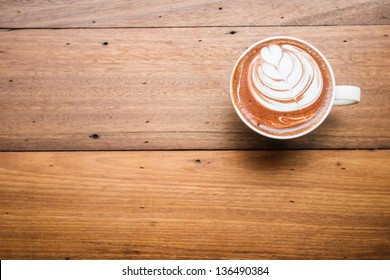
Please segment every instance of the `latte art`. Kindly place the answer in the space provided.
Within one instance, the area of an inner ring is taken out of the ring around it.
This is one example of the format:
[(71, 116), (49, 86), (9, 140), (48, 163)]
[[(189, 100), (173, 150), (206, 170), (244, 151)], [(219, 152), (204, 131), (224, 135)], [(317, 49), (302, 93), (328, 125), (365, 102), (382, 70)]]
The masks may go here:
[(295, 46), (287, 44), (279, 45), (274, 44), (263, 47), (260, 51), (260, 55), (251, 61), (248, 70), (248, 85), (250, 92), (257, 101), (263, 106), (271, 110), (283, 112), (301, 110), (311, 105), (320, 97), (323, 87), (323, 80), (320, 68), (312, 56), (305, 51)]
[(307, 43), (295, 38), (279, 36), (263, 40), (251, 46), (238, 60), (233, 71), (231, 81), (231, 96), (234, 107), (241, 119), (252, 129), (266, 136), (281, 139), (288, 139), (309, 132), (317, 127), (325, 119), (331, 108), (333, 97), (334, 78), (329, 64), (319, 51)]

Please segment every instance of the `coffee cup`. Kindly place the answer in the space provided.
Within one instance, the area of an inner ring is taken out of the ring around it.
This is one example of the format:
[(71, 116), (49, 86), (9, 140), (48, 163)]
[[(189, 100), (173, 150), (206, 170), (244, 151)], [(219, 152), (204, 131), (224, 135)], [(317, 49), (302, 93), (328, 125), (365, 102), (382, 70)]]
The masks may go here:
[(351, 105), (360, 102), (360, 88), (355, 86), (336, 86), (334, 74), (329, 62), (319, 50), (309, 43), (300, 39), (285, 36), (269, 37), (257, 42), (248, 48), (238, 59), (233, 69), (230, 84), (230, 94), (233, 105), (238, 115), (247, 126), (259, 134), (275, 139), (291, 139), (306, 135), (321, 125), (327, 117), (334, 105)]

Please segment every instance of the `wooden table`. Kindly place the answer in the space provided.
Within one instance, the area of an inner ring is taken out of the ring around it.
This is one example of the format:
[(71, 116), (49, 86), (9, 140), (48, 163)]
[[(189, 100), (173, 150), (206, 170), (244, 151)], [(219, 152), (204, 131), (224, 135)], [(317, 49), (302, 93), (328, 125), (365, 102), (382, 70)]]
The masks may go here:
[[(388, 1), (362, 0), (298, 1), (167, 1), (101, 1), (12, 1), (0, 0), (0, 259), (390, 259), (390, 42), (390, 5)], [(289, 141), (269, 140), (254, 133), (242, 123), (234, 111), (229, 98), (229, 77), (236, 59), (250, 44), (271, 35), (287, 35), (302, 38), (317, 46), (331, 62), (338, 84), (360, 85), (363, 99), (359, 105), (346, 108), (335, 108), (322, 126), (307, 136)]]

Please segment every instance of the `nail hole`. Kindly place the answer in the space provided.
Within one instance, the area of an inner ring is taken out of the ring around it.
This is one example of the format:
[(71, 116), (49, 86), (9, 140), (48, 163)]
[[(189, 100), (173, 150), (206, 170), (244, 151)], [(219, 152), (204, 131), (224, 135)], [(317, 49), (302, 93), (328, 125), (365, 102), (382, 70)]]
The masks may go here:
[(28, 142), (29, 140), (30, 139), (25, 139), (24, 142)]
[(108, 42), (104, 42), (101, 44), (105, 45), (108, 45)]
[(96, 21), (92, 21), (92, 23), (96, 23)]
[(138, 168), (140, 169), (144, 169), (144, 167), (142, 166), (140, 167)]
[(219, 7), (219, 10), (222, 10), (223, 8), (224, 7)]
[(55, 167), (53, 165), (49, 165), (49, 167)]
[(67, 42), (66, 45), (70, 45), (71, 44)]
[(144, 143), (149, 143), (149, 141), (147, 140), (145, 140)]
[(384, 37), (387, 37), (389, 35), (385, 34)]
[(22, 13), (19, 11), (17, 11), (17, 13)]
[(208, 122), (205, 122), (205, 124), (209, 124), (211, 122), (206, 121)]
[(143, 81), (142, 84), (147, 84), (147, 82), (145, 81)]
[(33, 119), (32, 123), (36, 123), (35, 119), (34, 121)]
[(200, 40), (199, 38), (198, 42), (202, 42), (201, 38)]
[(163, 16), (160, 15), (157, 17), (161, 18)]
[(97, 139), (100, 137), (98, 134), (93, 134), (89, 136), (90, 138)]
[(344, 170), (347, 168), (343, 167), (340, 169)]
[(343, 40), (343, 42), (347, 42), (347, 40)]
[(282, 19), (284, 19), (284, 16), (279, 17)]
[(291, 200), (288, 202), (293, 203), (296, 201)]
[(145, 209), (146, 208), (142, 206), (138, 207), (141, 209)]
[(196, 159), (195, 162), (196, 164), (200, 164), (201, 162), (201, 160), (200, 159)]
[(145, 120), (145, 123), (149, 123), (148, 119), (146, 122)]
[(11, 80), (10, 78), (9, 82), (13, 82), (12, 78)]
[(237, 33), (237, 31), (231, 31), (228, 33), (233, 35)]
[(293, 168), (289, 169), (292, 171), (295, 171), (295, 169)]

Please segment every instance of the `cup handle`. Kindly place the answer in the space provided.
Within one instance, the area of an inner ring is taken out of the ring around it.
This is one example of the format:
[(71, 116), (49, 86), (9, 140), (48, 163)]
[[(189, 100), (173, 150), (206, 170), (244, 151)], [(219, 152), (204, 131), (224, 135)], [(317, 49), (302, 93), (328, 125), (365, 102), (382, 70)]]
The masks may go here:
[(336, 86), (335, 89), (335, 94), (334, 105), (352, 105), (360, 102), (361, 91), (359, 87), (342, 85), (343, 86)]

